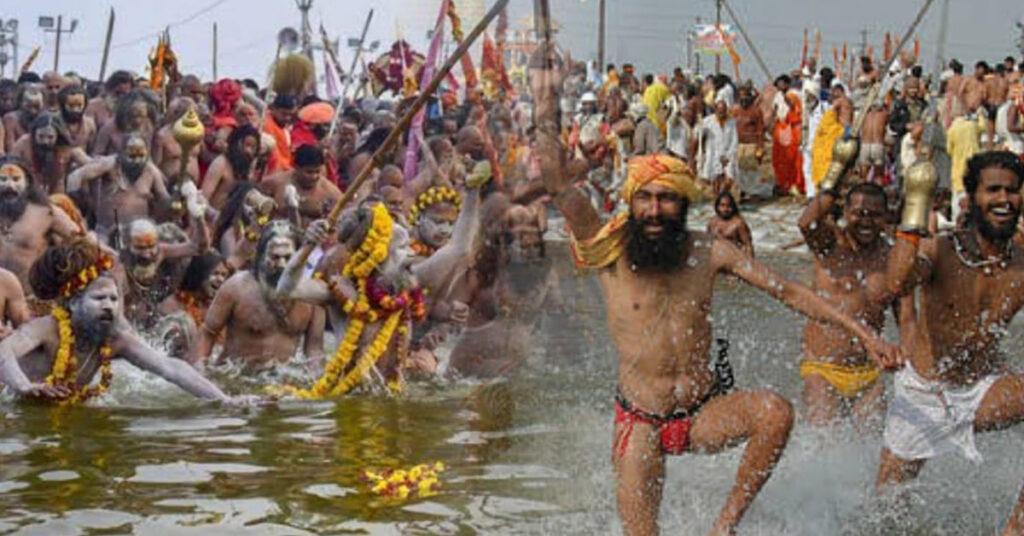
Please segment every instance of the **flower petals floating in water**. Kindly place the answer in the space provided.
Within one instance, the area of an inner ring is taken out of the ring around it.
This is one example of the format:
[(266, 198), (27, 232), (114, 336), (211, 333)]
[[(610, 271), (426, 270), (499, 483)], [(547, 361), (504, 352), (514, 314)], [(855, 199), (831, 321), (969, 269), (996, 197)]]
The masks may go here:
[(368, 470), (363, 472), (363, 477), (368, 483), (373, 493), (387, 497), (396, 497), (400, 499), (415, 497), (423, 498), (435, 495), (440, 485), (439, 474), (445, 470), (444, 464), (439, 461), (432, 464), (421, 464), (408, 469), (390, 469), (378, 472)]

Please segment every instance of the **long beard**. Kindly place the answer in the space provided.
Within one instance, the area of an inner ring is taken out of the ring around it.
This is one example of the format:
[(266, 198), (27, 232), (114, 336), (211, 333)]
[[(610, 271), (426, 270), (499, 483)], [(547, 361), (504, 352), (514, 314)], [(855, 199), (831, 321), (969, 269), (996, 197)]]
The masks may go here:
[(134, 183), (142, 174), (146, 167), (146, 163), (135, 163), (119, 156), (118, 159), (121, 171), (125, 177), (129, 179), (130, 182)]
[(686, 229), (686, 216), (684, 212), (678, 218), (674, 219), (659, 217), (657, 221), (663, 228), (662, 232), (655, 238), (649, 238), (643, 231), (644, 222), (630, 216), (626, 225), (628, 241), (626, 247), (626, 253), (635, 271), (647, 270), (661, 272), (670, 272), (678, 270), (686, 257), (688, 233)]
[(16, 194), (10, 191), (0, 194), (0, 217), (12, 222), (19, 220), (25, 211), (28, 203), (28, 197), (24, 194)]
[(263, 270), (260, 276), (263, 283), (269, 288), (276, 289), (279, 281), (285, 270), (283, 269), (274, 269), (271, 271)]
[(113, 324), (97, 321), (100, 319), (96, 317), (95, 321), (88, 321), (77, 323), (73, 325), (75, 339), (80, 342), (84, 342), (90, 345), (97, 345), (108, 339), (111, 333)]
[(33, 155), (40, 164), (47, 165), (53, 162), (56, 156), (56, 151), (54, 146), (48, 145), (38, 145), (33, 142)]
[(61, 114), (63, 119), (66, 124), (78, 124), (82, 122), (84, 116), (84, 112), (75, 112), (64, 110), (62, 110)]
[(1009, 240), (1015, 235), (1019, 218), (1019, 214), (1012, 220), (1001, 225), (994, 225), (986, 219), (982, 210), (978, 205), (972, 204), (970, 209), (972, 219), (982, 236), (989, 239), (1004, 241)]

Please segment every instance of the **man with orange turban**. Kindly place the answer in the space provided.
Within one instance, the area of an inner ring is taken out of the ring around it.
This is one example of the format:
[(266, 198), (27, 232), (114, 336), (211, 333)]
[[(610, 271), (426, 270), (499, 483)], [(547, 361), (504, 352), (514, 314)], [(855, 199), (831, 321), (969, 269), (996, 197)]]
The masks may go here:
[[(686, 228), (687, 207), (700, 194), (692, 171), (682, 160), (663, 155), (640, 156), (630, 161), (621, 196), (628, 209), (603, 224), (595, 208), (565, 173), (564, 154), (555, 126), (553, 106), (538, 118), (538, 152), (544, 185), (568, 223), (574, 253), (581, 266), (597, 269), (605, 300), (611, 337), (619, 353), (618, 391), (615, 397), (613, 460), (616, 475), (619, 512), (626, 536), (658, 534), (657, 522), (667, 454), (713, 453), (746, 440), (747, 444), (734, 485), (711, 533), (731, 534), (778, 462), (793, 424), (793, 408), (783, 397), (766, 390), (731, 392), (731, 370), (723, 353), (712, 369), (709, 354), (712, 332), (709, 314), (717, 275), (729, 272), (811, 318), (843, 327), (861, 341), (874, 360), (885, 369), (898, 365), (898, 349), (878, 339), (877, 334), (814, 294), (810, 289), (781, 278), (732, 244)], [(551, 84), (539, 84), (533, 91), (543, 103), (554, 100)]]
[[(292, 128), (291, 135), (293, 150), (305, 145), (311, 145), (323, 149), (327, 146), (324, 140), (329, 132), (331, 123), (334, 118), (335, 110), (333, 106), (326, 102), (321, 101), (308, 104), (300, 109), (298, 113), (298, 120)], [(329, 152), (325, 150), (328, 178), (332, 184), (339, 185), (339, 176), (337, 163), (334, 159), (329, 157)]]

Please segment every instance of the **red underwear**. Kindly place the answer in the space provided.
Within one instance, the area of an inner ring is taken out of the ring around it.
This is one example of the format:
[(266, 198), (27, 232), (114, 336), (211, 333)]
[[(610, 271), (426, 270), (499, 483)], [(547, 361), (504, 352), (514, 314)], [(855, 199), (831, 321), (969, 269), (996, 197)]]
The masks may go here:
[(692, 419), (691, 415), (679, 416), (670, 415), (664, 416), (650, 414), (631, 407), (624, 407), (618, 395), (615, 402), (615, 414), (614, 423), (623, 425), (615, 439), (615, 455), (620, 458), (625, 454), (633, 429), (633, 425), (637, 422), (654, 426), (658, 428), (662, 452), (671, 455), (679, 455), (686, 452), (689, 442), (689, 436)]

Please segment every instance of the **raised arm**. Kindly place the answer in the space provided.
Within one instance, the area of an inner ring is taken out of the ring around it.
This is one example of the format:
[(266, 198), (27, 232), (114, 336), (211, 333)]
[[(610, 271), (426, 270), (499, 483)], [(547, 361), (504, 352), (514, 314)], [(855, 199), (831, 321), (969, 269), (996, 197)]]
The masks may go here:
[(82, 187), (84, 183), (102, 176), (112, 171), (116, 165), (116, 156), (111, 155), (96, 158), (77, 169), (68, 175), (67, 184), (67, 191), (70, 193), (78, 190)]
[[(325, 305), (331, 303), (332, 297), (329, 287), (323, 280), (303, 277), (305, 261), (298, 252), (292, 256), (279, 279), (276, 291), (279, 297), (286, 299), (293, 299), (318, 305)], [(317, 220), (310, 224), (305, 236), (306, 246), (312, 249), (328, 240), (328, 222), (324, 220)], [(356, 294), (353, 288), (349, 299), (354, 299)], [(346, 285), (347, 290), (351, 285)]]
[(153, 349), (147, 344), (132, 330), (125, 324), (125, 328), (120, 336), (117, 350), (120, 355), (138, 368), (153, 373), (174, 384), (193, 395), (204, 400), (230, 402), (231, 398), (189, 364), (182, 360), (172, 358)]
[(832, 191), (827, 191), (815, 196), (807, 205), (799, 220), (798, 225), (806, 243), (813, 253), (820, 255), (829, 251), (835, 244), (837, 239), (835, 227), (828, 217), (833, 211), (836, 205), (836, 194)]
[(791, 308), (814, 320), (835, 325), (844, 329), (859, 340), (868, 351), (873, 360), (881, 367), (887, 369), (893, 368), (899, 364), (899, 357), (896, 348), (882, 341), (863, 324), (841, 312), (835, 307), (820, 297), (807, 287), (780, 277), (765, 265), (752, 259), (728, 241), (715, 239), (712, 249), (712, 264), (716, 271), (726, 271), (737, 276)]
[(469, 254), (474, 237), (477, 233), (480, 225), (479, 209), (480, 185), (478, 184), (467, 189), (459, 215), (453, 228), (452, 236), (448, 242), (430, 257), (414, 265), (411, 270), (423, 286), (438, 291), (443, 282), (448, 279), (456, 267), (463, 263)]

